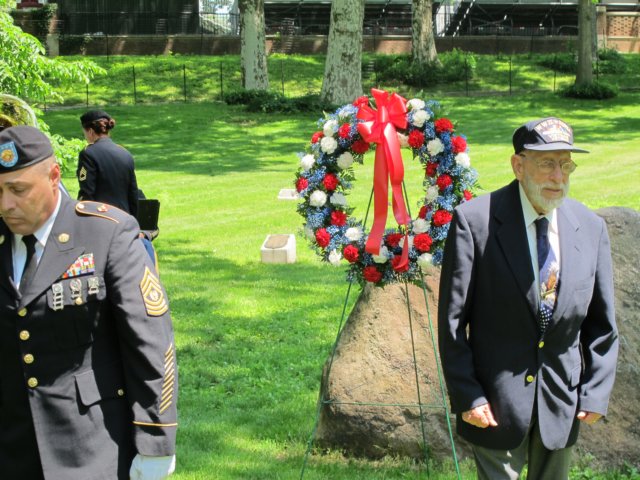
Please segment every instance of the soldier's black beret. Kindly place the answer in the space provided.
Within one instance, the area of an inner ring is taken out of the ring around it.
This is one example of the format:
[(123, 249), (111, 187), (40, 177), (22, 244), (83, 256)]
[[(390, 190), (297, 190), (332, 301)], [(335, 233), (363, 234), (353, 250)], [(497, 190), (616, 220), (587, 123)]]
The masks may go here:
[(0, 174), (15, 171), (35, 164), (55, 155), (52, 146), (48, 138), (38, 129), (30, 126), (20, 125), (8, 128), (0, 132)]
[(95, 121), (102, 119), (110, 120), (113, 118), (109, 114), (104, 111), (100, 110), (94, 110), (84, 113), (80, 118), (81, 124), (86, 125), (90, 124)]

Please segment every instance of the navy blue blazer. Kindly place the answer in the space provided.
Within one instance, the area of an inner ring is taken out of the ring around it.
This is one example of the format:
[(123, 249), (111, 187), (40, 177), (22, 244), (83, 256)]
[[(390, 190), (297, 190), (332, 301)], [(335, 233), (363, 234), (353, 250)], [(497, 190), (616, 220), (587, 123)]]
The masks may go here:
[[(457, 416), (457, 431), (465, 439), (480, 446), (496, 449), (513, 449), (521, 443), (533, 418), (537, 417), (544, 446), (550, 449), (564, 448), (575, 443), (579, 429), (576, 414), (580, 410), (606, 414), (617, 363), (618, 335), (615, 320), (612, 266), (609, 239), (604, 221), (583, 205), (567, 198), (557, 210), (560, 245), (560, 282), (556, 306), (549, 326), (541, 338), (537, 325), (538, 297), (517, 180), (507, 186), (459, 206), (455, 210), (444, 252), (441, 276), (438, 319), (440, 353), (452, 410)], [(482, 429), (461, 421), (461, 413), (488, 401), (499, 426)]]

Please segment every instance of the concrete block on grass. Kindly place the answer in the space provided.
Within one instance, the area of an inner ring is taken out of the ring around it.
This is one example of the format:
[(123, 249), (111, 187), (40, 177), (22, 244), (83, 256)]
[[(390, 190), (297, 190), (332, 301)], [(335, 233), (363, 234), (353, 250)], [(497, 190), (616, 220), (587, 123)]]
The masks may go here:
[(268, 235), (262, 245), (261, 250), (261, 259), (262, 263), (282, 264), (283, 263), (295, 263), (296, 259), (296, 244), (295, 235), (291, 234), (275, 234), (273, 235)]

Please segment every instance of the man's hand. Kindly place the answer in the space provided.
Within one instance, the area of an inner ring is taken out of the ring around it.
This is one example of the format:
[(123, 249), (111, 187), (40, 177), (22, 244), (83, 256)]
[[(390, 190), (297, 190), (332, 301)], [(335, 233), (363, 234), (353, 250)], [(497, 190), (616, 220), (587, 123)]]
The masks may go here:
[(175, 455), (171, 456), (145, 456), (137, 454), (133, 460), (130, 470), (130, 480), (163, 480), (175, 471)]
[(577, 415), (577, 418), (581, 421), (589, 425), (591, 425), (598, 421), (602, 416), (601, 414), (595, 413), (593, 412), (579, 411)]
[(489, 404), (484, 404), (462, 413), (462, 419), (466, 422), (479, 428), (486, 428), (490, 426), (494, 427), (498, 425), (494, 417)]

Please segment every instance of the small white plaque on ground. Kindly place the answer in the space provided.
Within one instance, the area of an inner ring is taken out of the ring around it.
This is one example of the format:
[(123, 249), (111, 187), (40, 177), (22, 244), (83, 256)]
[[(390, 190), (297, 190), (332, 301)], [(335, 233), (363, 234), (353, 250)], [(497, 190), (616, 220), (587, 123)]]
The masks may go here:
[(273, 235), (268, 235), (262, 245), (261, 250), (261, 261), (264, 263), (295, 263), (296, 259), (296, 244), (295, 235), (291, 234), (275, 234)]
[(278, 195), (278, 199), (283, 200), (298, 200), (299, 198), (298, 192), (294, 189), (281, 189)]

